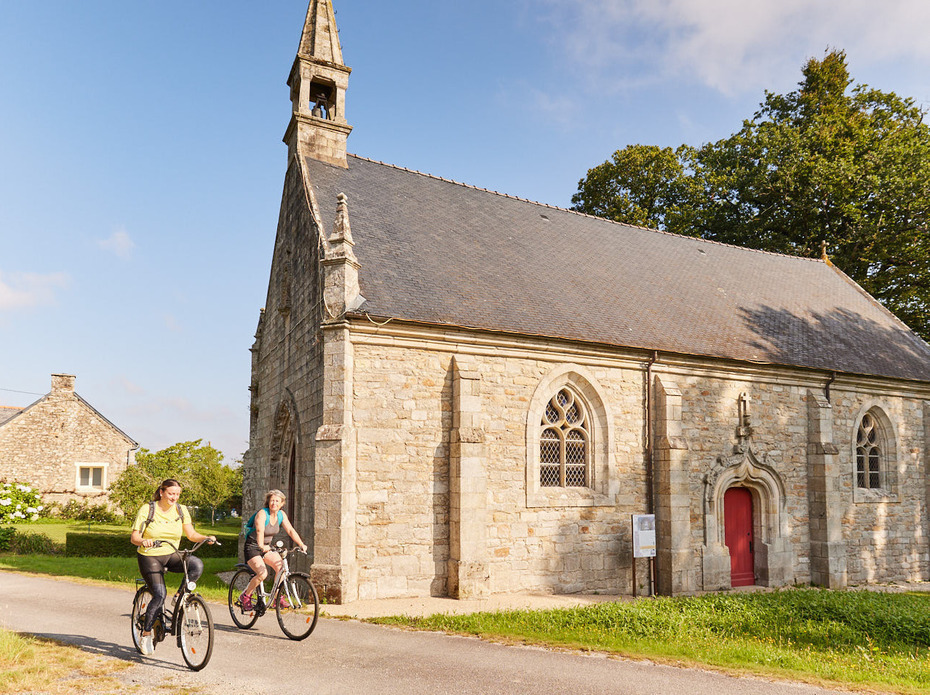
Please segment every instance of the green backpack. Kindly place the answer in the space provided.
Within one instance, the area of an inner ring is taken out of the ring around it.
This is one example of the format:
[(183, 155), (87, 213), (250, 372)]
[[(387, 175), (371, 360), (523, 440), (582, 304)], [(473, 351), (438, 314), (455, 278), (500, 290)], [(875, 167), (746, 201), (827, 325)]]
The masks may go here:
[[(247, 539), (255, 529), (255, 520), (259, 511), (264, 511), (270, 518), (270, 511), (267, 507), (259, 510), (257, 510), (248, 520), (243, 526), (243, 536)], [(279, 528), (283, 521), (283, 511), (278, 509), (277, 516), (277, 523)]]

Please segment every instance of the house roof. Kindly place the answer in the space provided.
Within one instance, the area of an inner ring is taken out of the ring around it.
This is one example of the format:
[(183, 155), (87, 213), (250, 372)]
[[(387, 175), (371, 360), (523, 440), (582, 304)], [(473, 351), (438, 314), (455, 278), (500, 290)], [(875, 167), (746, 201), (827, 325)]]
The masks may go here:
[(757, 251), (625, 225), (468, 186), (350, 155), (347, 170), (311, 159), (305, 160), (323, 222), (329, 229), (335, 216), (337, 194), (346, 193), (362, 292), (367, 301), (360, 309), (373, 316), (577, 340), (676, 353), (925, 381), (930, 381), (930, 347), (844, 274), (824, 261)]
[(0, 426), (6, 422), (14, 417), (24, 410), (23, 408), (12, 406), (0, 406)]
[[(17, 408), (6, 406), (0, 406), (0, 428), (4, 425), (18, 415), (29, 411), (47, 399), (52, 394), (47, 394), (24, 408)], [(77, 401), (85, 406), (110, 427), (119, 435), (125, 439), (135, 448), (139, 446), (139, 444), (107, 418), (82, 397), (78, 394), (74, 392)]]

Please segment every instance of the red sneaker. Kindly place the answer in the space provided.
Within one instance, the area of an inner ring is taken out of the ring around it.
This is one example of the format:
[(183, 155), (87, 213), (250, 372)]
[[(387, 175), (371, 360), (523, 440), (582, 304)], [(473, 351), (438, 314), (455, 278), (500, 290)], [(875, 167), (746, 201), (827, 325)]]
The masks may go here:
[(239, 604), (243, 612), (249, 612), (255, 610), (251, 595), (245, 595), (241, 595), (239, 600)]

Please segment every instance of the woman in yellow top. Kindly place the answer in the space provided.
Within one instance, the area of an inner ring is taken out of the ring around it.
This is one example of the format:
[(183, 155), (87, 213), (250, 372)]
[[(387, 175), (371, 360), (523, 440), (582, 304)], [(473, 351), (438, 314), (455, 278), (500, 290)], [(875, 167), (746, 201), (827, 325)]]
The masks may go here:
[[(179, 546), (182, 532), (192, 543), (206, 540), (212, 544), (216, 540), (215, 536), (205, 536), (195, 531), (190, 515), (186, 507), (177, 503), (181, 493), (181, 485), (176, 479), (167, 479), (160, 484), (153, 497), (154, 505), (147, 503), (140, 507), (132, 528), (131, 542), (138, 547), (138, 563), (141, 574), (152, 596), (146, 614), (140, 645), (143, 654), (150, 655), (155, 652), (151, 633), (154, 622), (161, 613), (167, 594), (164, 577), (164, 571), (184, 573), (181, 555), (168, 545), (155, 546), (155, 541), (167, 541)], [(188, 572), (190, 580), (196, 581), (203, 572), (203, 562), (193, 555), (188, 558)], [(149, 522), (150, 509), (153, 513)]]

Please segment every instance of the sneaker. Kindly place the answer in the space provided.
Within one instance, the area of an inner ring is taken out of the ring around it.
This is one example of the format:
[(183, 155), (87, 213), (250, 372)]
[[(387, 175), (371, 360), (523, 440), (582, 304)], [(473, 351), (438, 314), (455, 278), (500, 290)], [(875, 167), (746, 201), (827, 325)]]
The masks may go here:
[(289, 608), (290, 605), (286, 596), (282, 595), (278, 597), (277, 606), (283, 609)]
[(143, 655), (148, 656), (154, 654), (154, 648), (153, 639), (151, 634), (147, 635), (143, 635), (140, 640), (140, 650)]
[(242, 594), (239, 599), (239, 603), (241, 608), (244, 612), (249, 612), (255, 609), (252, 599), (251, 595)]

